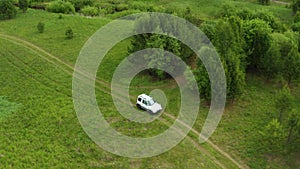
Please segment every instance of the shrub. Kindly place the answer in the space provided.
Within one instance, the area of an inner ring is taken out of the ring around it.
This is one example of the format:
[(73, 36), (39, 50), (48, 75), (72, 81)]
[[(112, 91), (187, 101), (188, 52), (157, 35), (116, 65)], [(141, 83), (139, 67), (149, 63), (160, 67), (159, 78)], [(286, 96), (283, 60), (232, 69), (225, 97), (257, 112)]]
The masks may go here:
[(67, 39), (72, 39), (74, 35), (73, 32), (72, 28), (69, 27), (66, 31), (65, 34)]
[(69, 2), (67, 2), (60, 0), (56, 0), (58, 1), (54, 1), (49, 4), (46, 8), (47, 11), (55, 13), (67, 13), (65, 14), (75, 13), (75, 9), (73, 5)]
[(41, 22), (39, 22), (37, 26), (38, 31), (39, 33), (43, 33), (44, 32), (45, 24)]
[(300, 22), (299, 22), (292, 24), (292, 30), (296, 32), (300, 32)]
[(258, 0), (259, 3), (263, 5), (270, 5), (270, 0)]
[(95, 0), (70, 0), (70, 1), (74, 6), (76, 11), (80, 11), (81, 10), (86, 6), (93, 6), (95, 2)]
[(300, 22), (300, 12), (297, 12), (295, 15), (294, 19), (294, 23)]
[(99, 15), (99, 11), (97, 7), (86, 6), (80, 10), (81, 13), (86, 16), (98, 16)]
[(17, 11), (14, 5), (12, 0), (0, 0), (0, 20), (11, 19), (16, 17)]
[(19, 0), (19, 8), (25, 13), (27, 11), (29, 4), (28, 0)]
[(129, 8), (127, 4), (120, 4), (116, 5), (116, 11), (119, 12), (126, 10), (130, 9)]
[(100, 2), (95, 5), (95, 6), (101, 9), (101, 14), (103, 11), (103, 14), (112, 14), (116, 12), (115, 5), (108, 3), (104, 2)]

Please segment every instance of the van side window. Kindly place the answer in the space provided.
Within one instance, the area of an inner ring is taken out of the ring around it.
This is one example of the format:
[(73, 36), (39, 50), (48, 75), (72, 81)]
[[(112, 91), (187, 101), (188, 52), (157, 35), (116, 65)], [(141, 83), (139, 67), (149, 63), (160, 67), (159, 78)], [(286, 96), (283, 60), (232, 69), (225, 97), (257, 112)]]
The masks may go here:
[(138, 98), (138, 101), (141, 102), (141, 98)]

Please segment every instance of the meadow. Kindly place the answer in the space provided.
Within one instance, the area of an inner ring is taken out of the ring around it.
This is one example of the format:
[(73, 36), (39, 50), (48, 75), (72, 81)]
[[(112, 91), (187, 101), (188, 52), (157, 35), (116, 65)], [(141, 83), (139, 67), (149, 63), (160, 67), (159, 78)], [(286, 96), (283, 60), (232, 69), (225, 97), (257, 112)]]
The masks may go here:
[[(276, 81), (269, 81), (257, 75), (248, 74), (246, 81), (247, 85), (241, 97), (234, 103), (227, 106), (218, 128), (211, 138), (209, 143), (199, 144), (197, 133), (192, 131), (181, 143), (171, 150), (158, 156), (144, 159), (130, 159), (111, 154), (100, 148), (86, 135), (78, 121), (73, 107), (72, 96), (72, 69), (82, 47), (91, 35), (105, 24), (110, 22), (114, 16), (89, 18), (77, 15), (69, 15), (49, 13), (45, 11), (29, 9), (25, 14), (19, 12), (17, 18), (12, 20), (0, 21), (0, 120), (0, 168), (200, 168), (296, 168), (300, 165), (299, 152), (287, 152), (277, 155), (265, 155), (263, 145), (259, 142), (260, 137), (259, 132), (272, 118), (276, 118), (278, 113), (275, 108), (273, 99), (279, 87)], [(125, 134), (136, 137), (149, 137), (160, 133), (168, 128), (174, 121), (171, 117), (176, 116), (180, 99), (178, 89), (173, 80), (158, 81), (144, 74), (140, 74), (131, 82), (130, 94), (135, 97), (142, 92), (149, 92), (156, 87), (164, 91), (169, 101), (166, 111), (172, 116), (164, 114), (157, 120), (149, 124), (140, 124), (130, 122), (120, 115), (113, 105), (111, 96), (106, 92), (110, 92), (109, 86), (114, 70), (122, 59), (128, 56), (127, 49), (130, 44), (130, 39), (126, 39), (115, 46), (105, 57), (98, 71), (97, 77), (101, 83), (96, 83), (96, 91), (98, 104), (107, 119), (116, 130)], [(221, 2), (217, 0), (163, 1), (152, 0), (147, 2), (139, 1), (135, 3), (145, 3), (184, 10), (188, 5), (203, 18), (210, 18), (218, 13), (221, 8)], [(274, 4), (265, 8), (288, 24), (293, 20), (290, 9), (282, 5)], [(198, 117), (193, 129), (200, 132), (209, 108), (203, 100)], [(234, 6), (255, 9), (262, 8), (257, 2), (245, 1), (229, 1)], [(291, 91), (295, 97), (294, 106), (300, 111), (300, 89), (295, 83)], [(74, 32), (74, 39), (65, 39), (65, 31), (70, 26)], [(45, 33), (39, 33), (36, 28), (37, 23), (41, 21), (45, 23)], [(144, 88), (140, 88), (141, 84)]]

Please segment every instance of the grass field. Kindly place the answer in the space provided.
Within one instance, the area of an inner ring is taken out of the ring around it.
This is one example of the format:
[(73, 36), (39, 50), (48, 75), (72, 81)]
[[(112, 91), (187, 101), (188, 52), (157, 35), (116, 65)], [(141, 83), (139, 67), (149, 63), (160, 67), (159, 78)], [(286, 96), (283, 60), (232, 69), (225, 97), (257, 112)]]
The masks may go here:
[[(42, 34), (37, 33), (32, 25), (32, 30), (24, 29), (20, 29), (12, 35), (20, 37), (9, 41), (4, 35), (1, 40), (1, 85), (1, 96), (6, 96), (9, 101), (24, 105), (20, 109), (16, 110), (1, 123), (1, 163), (6, 168), (56, 167), (59, 168), (63, 166), (69, 168), (84, 166), (108, 168), (143, 168), (148, 167), (156, 168), (160, 167), (167, 168), (193, 168), (200, 166), (211, 168), (220, 168), (220, 166), (227, 166), (231, 168), (237, 167), (213, 149), (203, 152), (197, 148), (197, 143), (188, 139), (184, 140), (180, 145), (170, 151), (159, 156), (148, 159), (135, 160), (119, 157), (106, 152), (98, 148), (86, 135), (79, 124), (74, 111), (71, 96), (71, 89), (72, 71), (68, 71), (66, 65), (48, 56), (43, 52), (25, 43), (21, 38), (33, 41), (37, 44), (41, 44), (44, 38), (38, 37), (54, 34), (60, 34), (57, 32), (46, 32)], [(136, 126), (136, 131), (131, 131), (132, 124), (127, 124), (122, 118), (117, 123), (112, 125), (122, 132), (138, 136), (141, 134), (151, 135), (165, 130), (168, 126), (158, 121), (145, 126), (149, 132), (141, 132), (140, 126)], [(66, 54), (72, 46), (72, 54), (80, 51), (74, 47), (74, 43), (62, 38), (58, 41), (65, 47), (63, 49), (58, 43), (44, 43), (45, 46), (41, 45), (49, 52), (60, 49), (59, 58), (66, 63), (71, 63), (76, 59), (76, 54), (70, 55)], [(49, 14), (42, 11), (36, 11), (30, 10), (26, 15), (10, 22), (1, 22), (1, 33), (10, 34), (11, 25), (18, 24), (31, 20), (31, 16), (44, 15), (46, 20), (55, 22), (56, 15)], [(114, 109), (111, 109), (111, 98), (100, 90), (97, 94), (100, 104), (107, 116), (113, 117), (117, 115)], [(87, 22), (93, 22), (95, 21), (80, 17), (70, 17), (69, 22), (75, 26), (77, 20), (83, 19)], [(66, 23), (61, 23), (62, 28)], [(6, 24), (9, 28), (4, 28)], [(24, 37), (31, 37), (28, 39)], [(83, 42), (77, 44), (83, 44)]]
[[(86, 41), (93, 33), (111, 20), (104, 18), (87, 18), (79, 16), (63, 15), (62, 19), (58, 19), (58, 14), (53, 14), (42, 11), (30, 10), (25, 14), (19, 13), (17, 19), (0, 22), (0, 68), (1, 72), (0, 81), (0, 168), (40, 168), (177, 168), (238, 168), (236, 164), (209, 143), (197, 144), (197, 136), (193, 132), (177, 146), (170, 151), (155, 157), (143, 159), (132, 159), (116, 156), (101, 149), (85, 134), (80, 125), (73, 108), (72, 97), (72, 69), (81, 48)], [(248, 166), (252, 168), (297, 168), (300, 164), (298, 152), (285, 156), (265, 156), (261, 150), (261, 144), (257, 141), (259, 137), (258, 131), (277, 114), (272, 99), (264, 98), (273, 98), (278, 87), (260, 77), (249, 75), (247, 81), (247, 87), (241, 98), (233, 105), (228, 106), (223, 116), (221, 123), (211, 139), (219, 147), (227, 153), (244, 168)], [(138, 137), (155, 135), (167, 129), (175, 120), (166, 115), (161, 116), (167, 122), (157, 120), (150, 124), (143, 125), (129, 122), (119, 115), (113, 106), (111, 97), (105, 93), (107, 86), (97, 83), (98, 87), (96, 91), (98, 103), (102, 109), (107, 119), (114, 121), (112, 125), (119, 131), (129, 135)], [(152, 90), (154, 85), (160, 87), (172, 101), (172, 105), (168, 106), (167, 112), (175, 116), (177, 108), (169, 109), (178, 103), (178, 89), (174, 85), (174, 81), (166, 81), (158, 82), (144, 75), (140, 75), (133, 80), (130, 94), (135, 96), (139, 93)], [(114, 69), (123, 58), (127, 56), (127, 50), (129, 38), (116, 45), (106, 56), (98, 73), (98, 78), (109, 85)], [(192, 6), (194, 10), (199, 10), (205, 17), (209, 17), (220, 8), (220, 1), (195, 1), (173, 1), (166, 0), (162, 1), (151, 1), (147, 3), (185, 8), (187, 6)], [(267, 8), (283, 20), (292, 20), (289, 9), (279, 5), (272, 5)], [(206, 105), (202, 104), (198, 118), (193, 128), (200, 132), (208, 110)], [(253, 2), (231, 1), (234, 5), (258, 10), (261, 6)], [(72, 27), (75, 34), (74, 39), (66, 40), (64, 34), (67, 27)], [(299, 111), (300, 93), (299, 87), (294, 87), (293, 92), (296, 97), (295, 104)], [(37, 32), (36, 26), (39, 21), (45, 22), (45, 32), (41, 34)], [(137, 84), (149, 85), (149, 89), (137, 88)], [(6, 114), (2, 114), (2, 105), (5, 105)]]

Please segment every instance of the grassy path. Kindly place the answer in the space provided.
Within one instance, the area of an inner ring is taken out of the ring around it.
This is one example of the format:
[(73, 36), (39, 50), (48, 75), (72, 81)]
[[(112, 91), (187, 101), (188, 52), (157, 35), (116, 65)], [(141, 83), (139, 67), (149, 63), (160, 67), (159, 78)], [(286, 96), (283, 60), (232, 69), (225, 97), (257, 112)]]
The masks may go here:
[[(188, 135), (187, 137), (195, 147), (195, 148), (209, 157), (213, 161), (221, 168), (240, 168), (245, 169), (250, 168), (243, 164), (239, 163), (227, 153), (218, 146), (212, 142), (208, 140), (207, 143), (215, 152), (211, 152), (211, 150), (207, 150), (202, 144), (197, 143), (197, 137), (200, 133), (196, 130), (185, 124), (181, 122), (183, 126), (191, 128), (191, 132), (196, 135), (196, 139)], [(73, 75), (74, 68), (71, 64), (66, 62), (55, 56), (47, 52), (38, 46), (19, 38), (12, 36), (0, 34), (0, 38), (7, 40), (15, 44), (23, 47), (28, 49), (36, 54), (46, 61), (56, 66), (63, 71), (69, 75)], [(107, 94), (110, 94), (110, 84), (102, 79), (96, 79), (97, 84), (96, 89), (97, 89)], [(177, 118), (167, 112), (163, 112), (167, 117), (175, 121)], [(159, 120), (168, 126), (172, 124), (160, 116)], [(219, 159), (222, 159), (222, 164), (215, 156), (217, 151)], [(86, 74), (82, 74), (87, 77), (92, 78), (92, 76)], [(15, 64), (11, 61), (10, 62), (11, 64)], [(134, 98), (133, 95), (129, 97)], [(182, 134), (180, 130), (177, 131)], [(36, 71), (38, 70), (33, 70)], [(39, 79), (34, 79), (37, 80)], [(72, 96), (67, 96), (70, 97)]]

